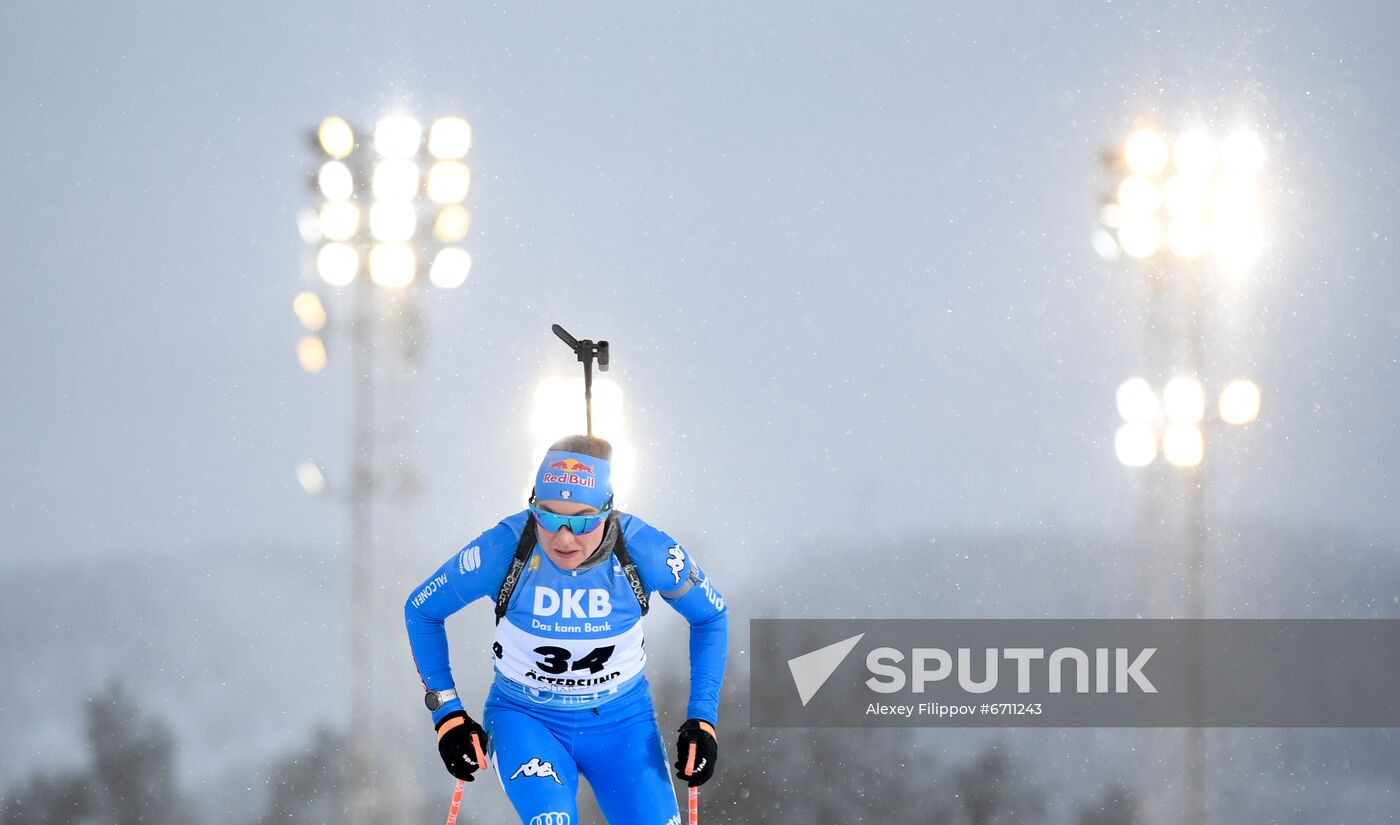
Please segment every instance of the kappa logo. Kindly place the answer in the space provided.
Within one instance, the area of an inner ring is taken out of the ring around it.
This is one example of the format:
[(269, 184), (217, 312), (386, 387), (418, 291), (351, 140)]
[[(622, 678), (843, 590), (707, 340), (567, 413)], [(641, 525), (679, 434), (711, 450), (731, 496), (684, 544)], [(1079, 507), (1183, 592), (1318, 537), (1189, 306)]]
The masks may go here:
[(666, 564), (673, 574), (675, 584), (679, 584), (684, 566), (684, 554), (679, 544), (671, 547), (668, 551), (668, 556)]
[(568, 812), (548, 811), (537, 815), (531, 818), (530, 825), (571, 825), (571, 816)]
[(462, 550), (459, 556), (459, 573), (466, 573), (478, 569), (481, 565), (480, 546), (471, 546)]
[(520, 765), (514, 773), (510, 776), (510, 780), (514, 780), (522, 774), (527, 777), (546, 777), (554, 779), (558, 784), (563, 785), (562, 781), (558, 776), (551, 762), (543, 761), (537, 757), (532, 757), (529, 761)]

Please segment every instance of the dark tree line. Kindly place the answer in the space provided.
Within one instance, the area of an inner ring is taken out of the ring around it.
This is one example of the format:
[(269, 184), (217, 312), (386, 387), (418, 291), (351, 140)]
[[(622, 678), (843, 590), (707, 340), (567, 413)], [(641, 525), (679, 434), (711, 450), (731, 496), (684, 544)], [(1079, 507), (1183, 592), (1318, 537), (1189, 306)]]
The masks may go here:
[(301, 751), (288, 754), (276, 762), (269, 773), (270, 794), (264, 811), (255, 825), (320, 825), (347, 820), (347, 807), (344, 795), (348, 785), (347, 741), (343, 734), (323, 726), (313, 731), (307, 744)]
[[(166, 722), (145, 712), (120, 682), (114, 681), (84, 706), (84, 767), (62, 772), (39, 773), (6, 792), (0, 802), (0, 825), (179, 825), (211, 821), (210, 811), (192, 815), (191, 805), (181, 796), (176, 771), (176, 743)], [(250, 812), (248, 825), (317, 825), (344, 820), (345, 748), (343, 736), (326, 728), (317, 728), (304, 747), (275, 761), (268, 775), (268, 793), (262, 812)]]
[(0, 825), (163, 825), (191, 821), (178, 789), (174, 772), (175, 742), (166, 723), (144, 713), (120, 683), (112, 682), (84, 708), (86, 766), (77, 770), (37, 775), (7, 795), (0, 807)]
[[(902, 736), (896, 729), (765, 729), (721, 721), (719, 778), (702, 789), (703, 818), (708, 822), (743, 823), (806, 821), (827, 823), (902, 822), (935, 825), (1005, 825), (1043, 821), (1046, 817), (1045, 794), (1015, 759), (1004, 739), (994, 742), (965, 764), (945, 764), (934, 746)], [(177, 785), (175, 742), (167, 724), (142, 710), (121, 684), (114, 682), (85, 706), (85, 767), (65, 772), (37, 774), (9, 791), (0, 803), (0, 825), (178, 825), (210, 819), (207, 812), (195, 817)], [(249, 825), (321, 825), (346, 819), (346, 741), (342, 733), (323, 727), (313, 730), (304, 745), (270, 763), (261, 808), (236, 819)], [(1135, 825), (1140, 819), (1134, 794), (1124, 785), (1111, 785), (1077, 814), (1078, 825)], [(678, 674), (658, 674), (652, 685), (658, 708), (684, 707), (686, 681)], [(729, 721), (746, 717), (737, 685), (743, 678), (729, 678), (723, 707)], [(582, 822), (603, 821), (586, 795), (581, 808)]]

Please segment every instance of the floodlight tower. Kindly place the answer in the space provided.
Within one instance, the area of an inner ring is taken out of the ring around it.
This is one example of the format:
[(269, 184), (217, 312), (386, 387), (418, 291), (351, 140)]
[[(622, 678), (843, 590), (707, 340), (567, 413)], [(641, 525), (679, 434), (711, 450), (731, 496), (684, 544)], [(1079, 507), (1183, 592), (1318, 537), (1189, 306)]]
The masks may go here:
[[(395, 750), (405, 747), (397, 724), (378, 742), (383, 704), (375, 700), (376, 660), (403, 658), (401, 639), (395, 634), (376, 645), (375, 616), (394, 615), (379, 594), (398, 600), (410, 582), (403, 567), (416, 517), (408, 511), (419, 502), (417, 380), (426, 331), (419, 310), (426, 282), (449, 291), (465, 284), (472, 258), (463, 246), (472, 217), (465, 206), (472, 174), (465, 160), (471, 146), (471, 126), (461, 117), (442, 117), (433, 122), (425, 137), (421, 123), (406, 114), (392, 114), (378, 121), (371, 133), (359, 132), (343, 117), (328, 117), (316, 129), (313, 142), (319, 151), (313, 184), (321, 203), (298, 220), (303, 237), (314, 250), (314, 277), (321, 286), (299, 293), (293, 307), (306, 332), (296, 348), (301, 366), (314, 375), (327, 369), (330, 360), (324, 338), (329, 333), (343, 333), (351, 388), (351, 470), (344, 490), (350, 513), (350, 739), (349, 812), (351, 825), (364, 825), (405, 817), (402, 785), (392, 774), (409, 760)], [(319, 467), (309, 462), (298, 468), (298, 478), (307, 492), (319, 492), (328, 486)], [(404, 711), (396, 691), (388, 690), (390, 715)], [(338, 327), (325, 303), (332, 302), (346, 321)]]
[[(1205, 459), (1207, 423), (1243, 426), (1258, 418), (1261, 392), (1254, 382), (1239, 378), (1226, 385), (1219, 398), (1219, 416), (1208, 419), (1204, 381), (1208, 340), (1205, 320), (1216, 278), (1226, 277), (1255, 261), (1264, 246), (1257, 180), (1264, 163), (1264, 146), (1254, 133), (1240, 130), (1220, 139), (1201, 129), (1187, 129), (1173, 139), (1153, 129), (1139, 129), (1119, 148), (1106, 151), (1102, 158), (1115, 183), (1103, 203), (1092, 246), (1109, 262), (1125, 257), (1142, 264), (1147, 290), (1147, 348), (1155, 369), (1171, 376), (1159, 395), (1145, 378), (1135, 378), (1120, 386), (1116, 400), (1123, 422), (1115, 436), (1115, 450), (1122, 464), (1136, 468), (1152, 465), (1159, 450), (1184, 485), (1187, 512), (1186, 559), (1186, 617), (1197, 620), (1204, 618), (1207, 527)], [(1198, 725), (1189, 730), (1188, 790), (1192, 823), (1207, 821), (1204, 732)], [(1162, 505), (1150, 495), (1153, 510)]]

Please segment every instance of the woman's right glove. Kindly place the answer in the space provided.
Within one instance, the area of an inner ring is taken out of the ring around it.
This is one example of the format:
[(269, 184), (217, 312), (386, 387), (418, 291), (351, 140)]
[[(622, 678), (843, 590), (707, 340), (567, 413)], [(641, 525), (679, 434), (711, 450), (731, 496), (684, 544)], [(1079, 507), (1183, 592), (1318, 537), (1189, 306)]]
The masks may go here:
[(463, 711), (455, 711), (445, 716), (436, 724), (439, 752), (449, 772), (458, 779), (469, 782), (474, 781), (473, 775), (477, 770), (489, 769), (485, 754), (487, 736), (483, 728)]

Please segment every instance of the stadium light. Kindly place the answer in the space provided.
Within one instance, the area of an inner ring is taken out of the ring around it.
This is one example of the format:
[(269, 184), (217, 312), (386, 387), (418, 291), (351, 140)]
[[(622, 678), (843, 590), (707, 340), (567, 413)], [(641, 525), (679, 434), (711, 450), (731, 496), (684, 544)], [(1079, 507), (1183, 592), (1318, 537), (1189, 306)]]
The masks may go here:
[(354, 132), (348, 123), (342, 118), (333, 116), (323, 120), (318, 129), (317, 135), (319, 144), (322, 150), (333, 159), (340, 160), (349, 156), (356, 147)]
[(1188, 260), (1200, 257), (1209, 248), (1210, 235), (1206, 227), (1198, 219), (1180, 218), (1171, 222), (1167, 231), (1167, 244), (1172, 253), (1179, 258)]
[(376, 244), (371, 251), (369, 261), (370, 277), (373, 283), (381, 287), (398, 289), (407, 286), (414, 281), (417, 263), (413, 249), (405, 243), (388, 242)]
[(1219, 400), (1219, 412), (1221, 420), (1230, 425), (1241, 426), (1252, 423), (1258, 419), (1261, 405), (1261, 391), (1257, 384), (1247, 379), (1236, 379), (1229, 382), (1222, 391)]
[(354, 183), (353, 176), (348, 167), (342, 162), (338, 160), (330, 160), (323, 164), (318, 173), (318, 187), (323, 195), (330, 201), (347, 201), (354, 195)]
[(389, 241), (406, 242), (412, 239), (416, 231), (417, 215), (412, 203), (389, 201), (378, 201), (371, 208), (369, 227), (372, 237), (377, 241), (385, 242)]
[(1155, 432), (1149, 425), (1141, 423), (1124, 423), (1118, 430), (1115, 437), (1115, 452), (1120, 462), (1129, 467), (1144, 467), (1152, 463), (1157, 454), (1157, 437)]
[(1163, 433), (1162, 441), (1164, 458), (1174, 466), (1184, 468), (1194, 468), (1199, 466), (1204, 458), (1204, 438), (1200, 427), (1195, 424), (1172, 424), (1167, 426)]
[[(1159, 395), (1145, 379), (1136, 377), (1123, 382), (1117, 389), (1115, 403), (1122, 421), (1115, 435), (1115, 453), (1121, 463), (1130, 467), (1145, 467), (1151, 464), (1159, 453), (1172, 465), (1183, 468), (1195, 468), (1204, 461), (1205, 434), (1204, 427), (1208, 424), (1205, 388), (1199, 380), (1190, 376), (1178, 376), (1167, 383)], [(1260, 409), (1260, 388), (1249, 379), (1234, 379), (1222, 389), (1218, 400), (1219, 422), (1233, 426), (1245, 425), (1257, 420)]]
[(298, 216), (298, 230), (306, 242), (316, 246), (315, 271), (327, 285), (348, 287), (363, 272), (370, 283), (383, 288), (402, 289), (418, 282), (449, 289), (463, 285), (471, 268), (471, 255), (461, 247), (471, 229), (471, 214), (464, 204), (471, 191), (471, 170), (464, 160), (472, 145), (472, 126), (459, 116), (434, 119), (425, 139), (422, 123), (407, 114), (393, 114), (375, 123), (369, 147), (359, 145), (352, 126), (342, 117), (326, 117), (316, 131), (317, 144), (325, 155), (316, 168), (315, 187), (322, 200), (314, 213)]
[(297, 220), (298, 233), (308, 245), (317, 246), (324, 238), (320, 229), (319, 214), (315, 209), (305, 208), (298, 211)]
[(315, 462), (307, 460), (298, 464), (296, 468), (296, 477), (300, 486), (307, 495), (317, 496), (323, 494), (327, 488), (327, 480), (322, 470)]
[[(531, 426), (535, 442), (533, 466), (537, 466), (551, 443), (564, 436), (584, 432), (586, 418), (583, 378), (550, 378), (542, 380), (536, 387), (532, 409)], [(622, 389), (613, 379), (595, 375), (592, 385), (593, 401), (593, 432), (613, 445), (612, 475), (614, 488), (620, 499), (624, 490), (630, 489), (633, 476), (630, 443), (627, 436)]]
[(1195, 177), (1206, 177), (1215, 170), (1217, 155), (1215, 141), (1205, 130), (1193, 129), (1184, 132), (1178, 136), (1173, 147), (1173, 160), (1178, 171), (1183, 175)]
[[(336, 305), (345, 307), (346, 323), (329, 325), (326, 304), (310, 290), (297, 295), (292, 306), (302, 328), (296, 347), (299, 365), (311, 374), (324, 371), (327, 364), (327, 330), (341, 336), (347, 352), (353, 446), (344, 499), (350, 512), (350, 715), (358, 721), (348, 745), (346, 820), (351, 825), (403, 819), (383, 789), (402, 785), (398, 778), (374, 773), (374, 727), (378, 711), (368, 675), (379, 655), (372, 631), (378, 611), (377, 555), (398, 558), (409, 543), (403, 534), (413, 517), (401, 511), (378, 523), (382, 506), (398, 507), (420, 495), (416, 448), (407, 433), (419, 418), (407, 386), (416, 381), (425, 332), (419, 297), (426, 288), (461, 288), (470, 274), (473, 259), (465, 247), (472, 221), (465, 203), (470, 193), (471, 171), (464, 160), (473, 143), (470, 124), (460, 117), (438, 117), (428, 129), (406, 113), (381, 118), (371, 129), (356, 129), (343, 117), (327, 117), (316, 128), (314, 144), (320, 149), (308, 176), (316, 204), (297, 213), (297, 229), (313, 254), (315, 275), (338, 293)], [(325, 474), (312, 462), (297, 465), (298, 484), (315, 496), (327, 489)]]
[(318, 332), (325, 327), (327, 320), (327, 314), (323, 303), (316, 293), (304, 290), (293, 299), (293, 311), (297, 318), (309, 332)]
[(1153, 256), (1162, 245), (1162, 226), (1153, 216), (1135, 215), (1130, 219), (1125, 221), (1118, 229), (1118, 241), (1124, 253), (1133, 258), (1144, 259)]
[[(1106, 234), (1096, 233), (1091, 240), (1096, 251), (1104, 260), (1115, 260), (1122, 254), (1135, 259), (1152, 259), (1164, 253), (1183, 261), (1212, 256), (1233, 269), (1246, 266), (1256, 259), (1265, 245), (1257, 177), (1264, 163), (1264, 146), (1254, 132), (1237, 131), (1220, 140), (1204, 129), (1194, 128), (1182, 132), (1169, 145), (1167, 135), (1151, 130), (1138, 130), (1130, 136), (1119, 155), (1123, 163), (1112, 167), (1122, 175), (1111, 191), (1111, 201), (1100, 211), (1099, 222)], [(1109, 248), (1110, 239), (1118, 250)]]
[(1195, 176), (1179, 175), (1169, 180), (1164, 189), (1164, 203), (1168, 215), (1175, 220), (1203, 220), (1208, 212), (1210, 201), (1210, 194), (1204, 179)]
[(439, 243), (452, 244), (461, 241), (467, 234), (470, 228), (471, 220), (471, 212), (459, 205), (450, 205), (443, 208), (439, 213), (434, 223), (434, 237)]
[(299, 363), (303, 370), (311, 374), (318, 374), (324, 371), (328, 361), (327, 352), (323, 342), (319, 336), (313, 334), (304, 336), (298, 341), (297, 354)]
[[(1106, 189), (1091, 242), (1096, 253), (1106, 262), (1127, 258), (1142, 263), (1149, 306), (1145, 315), (1151, 352), (1185, 356), (1188, 370), (1203, 372), (1208, 341), (1205, 324), (1213, 277), (1245, 271), (1267, 246), (1258, 179), (1266, 157), (1262, 141), (1253, 132), (1237, 131), (1220, 138), (1206, 129), (1193, 126), (1172, 136), (1152, 129), (1135, 130), (1119, 149), (1102, 154), (1114, 181)], [(1119, 389), (1118, 406), (1124, 420), (1115, 434), (1115, 454), (1126, 466), (1145, 467), (1153, 463), (1159, 451), (1168, 464), (1189, 472), (1183, 487), (1189, 527), (1182, 543), (1193, 581), (1187, 591), (1189, 617), (1203, 619), (1207, 523), (1206, 474), (1196, 470), (1204, 463), (1207, 420), (1206, 390), (1197, 379), (1183, 377), (1168, 383), (1159, 398), (1146, 383), (1129, 382)], [(1258, 386), (1242, 380), (1228, 384), (1220, 395), (1217, 421), (1234, 426), (1258, 418)], [(1199, 728), (1193, 729), (1187, 781), (1193, 823), (1206, 821), (1205, 742)], [(1159, 485), (1149, 486), (1149, 496), (1165, 494)], [(1157, 529), (1144, 520), (1144, 531)]]
[[(531, 422), (535, 440), (546, 445), (565, 435), (583, 432), (586, 418), (583, 378), (549, 378), (541, 381), (536, 387)], [(595, 376), (592, 383), (593, 401), (593, 428), (596, 435), (609, 441), (621, 436), (624, 424), (622, 391), (615, 381), (607, 377)]]
[(1095, 230), (1091, 238), (1091, 243), (1096, 253), (1107, 262), (1115, 262), (1121, 257), (1122, 251), (1118, 241), (1105, 229), (1100, 228)]
[(1260, 172), (1265, 162), (1265, 150), (1262, 142), (1255, 132), (1241, 130), (1234, 132), (1225, 139), (1223, 149), (1223, 164), (1228, 173), (1251, 176)]
[(1128, 167), (1134, 174), (1149, 177), (1154, 177), (1162, 173), (1169, 161), (1169, 148), (1165, 139), (1160, 133), (1150, 130), (1139, 130), (1131, 135), (1125, 146), (1124, 154)]
[(317, 256), (317, 272), (327, 284), (338, 287), (348, 285), (355, 277), (359, 269), (360, 256), (356, 249), (344, 243), (329, 243), (321, 248)]
[(1135, 377), (1121, 384), (1116, 394), (1117, 409), (1124, 420), (1129, 423), (1156, 425), (1161, 419), (1161, 404), (1155, 393), (1145, 378)]
[(360, 211), (356, 204), (346, 201), (329, 201), (322, 205), (319, 215), (320, 234), (329, 241), (342, 242), (353, 240), (360, 227)]
[(1162, 397), (1167, 419), (1174, 424), (1196, 424), (1203, 420), (1205, 408), (1205, 395), (1202, 383), (1193, 377), (1179, 376), (1169, 381), (1164, 388)]
[(428, 198), (435, 203), (444, 205), (458, 204), (465, 200), (468, 194), (471, 181), (470, 169), (466, 164), (451, 159), (434, 163), (429, 173), (427, 185)]
[(470, 254), (465, 250), (458, 248), (449, 248), (439, 251), (430, 269), (430, 279), (435, 286), (446, 289), (451, 289), (459, 287), (465, 282), (470, 272), (472, 261)]
[(428, 143), (429, 153), (435, 158), (442, 160), (452, 160), (464, 158), (471, 148), (472, 132), (469, 123), (464, 119), (456, 117), (444, 117), (436, 120), (431, 129)]
[(376, 165), (372, 180), (372, 191), (375, 198), (381, 201), (412, 202), (418, 189), (420, 171), (418, 165), (411, 160), (403, 158), (390, 158), (381, 161)]
[(422, 138), (422, 126), (413, 116), (401, 115), (389, 115), (378, 122), (374, 131), (374, 141), (375, 149), (383, 158), (398, 159), (409, 159), (417, 154)]
[(1162, 205), (1162, 193), (1156, 184), (1146, 178), (1138, 176), (1128, 176), (1121, 183), (1118, 190), (1118, 202), (1127, 212), (1151, 216)]

